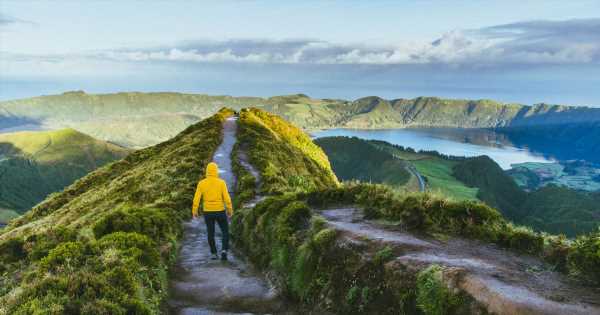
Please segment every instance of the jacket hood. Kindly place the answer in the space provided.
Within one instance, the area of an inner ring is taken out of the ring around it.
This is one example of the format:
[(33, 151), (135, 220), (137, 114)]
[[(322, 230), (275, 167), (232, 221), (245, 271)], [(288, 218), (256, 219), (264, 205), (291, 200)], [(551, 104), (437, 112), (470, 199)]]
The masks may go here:
[(218, 174), (218, 166), (216, 163), (212, 162), (211, 162), (207, 165), (206, 170), (206, 177), (219, 177)]

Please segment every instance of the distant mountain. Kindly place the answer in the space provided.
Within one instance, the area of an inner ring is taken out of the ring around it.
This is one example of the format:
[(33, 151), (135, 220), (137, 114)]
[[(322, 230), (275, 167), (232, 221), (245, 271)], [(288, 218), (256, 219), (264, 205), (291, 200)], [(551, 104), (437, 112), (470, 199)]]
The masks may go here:
[[(10, 214), (17, 212), (21, 213), (29, 209), (44, 199), (51, 193), (59, 191), (71, 184), (76, 180), (103, 165), (126, 156), (131, 150), (113, 144), (98, 140), (72, 129), (65, 129), (54, 131), (24, 132), (5, 134), (0, 134), (0, 210), (0, 214), (4, 213), (4, 219), (8, 219)], [(4, 222), (1, 217), (0, 222)]]
[(0, 102), (0, 130), (22, 126), (29, 128), (43, 127), (51, 129), (71, 127), (97, 138), (130, 147), (143, 147), (158, 143), (173, 136), (188, 126), (211, 115), (225, 105), (237, 111), (243, 107), (253, 106), (276, 114), (304, 129), (345, 128), (380, 128), (429, 127), (486, 128), (551, 125), (600, 121), (600, 109), (594, 108), (540, 104), (532, 106), (517, 104), (506, 104), (488, 100), (452, 100), (433, 97), (387, 100), (374, 96), (362, 98), (354, 101), (326, 99), (314, 99), (302, 94), (266, 98), (248, 97), (214, 96), (199, 94), (165, 93), (141, 93), (135, 92), (108, 94), (89, 94), (79, 91), (60, 94)]

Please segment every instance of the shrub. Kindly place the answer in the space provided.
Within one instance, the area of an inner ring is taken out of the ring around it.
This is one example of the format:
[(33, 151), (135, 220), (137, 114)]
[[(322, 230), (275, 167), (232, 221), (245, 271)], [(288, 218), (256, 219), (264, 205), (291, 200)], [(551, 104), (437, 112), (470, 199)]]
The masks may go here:
[(89, 248), (84, 243), (75, 241), (77, 242), (68, 242), (62, 243), (50, 251), (46, 257), (42, 259), (41, 264), (45, 269), (53, 269), (64, 266), (72, 268), (82, 265), (85, 261), (87, 252), (89, 252)]
[(1, 243), (0, 244), (0, 258), (4, 261), (9, 263), (14, 262), (21, 260), (25, 258), (27, 254), (23, 247), (24, 241), (17, 238), (12, 238), (14, 239), (9, 239)]
[(543, 252), (544, 242), (544, 238), (540, 234), (536, 233), (529, 228), (523, 227), (515, 227), (511, 225), (507, 225), (505, 232), (500, 235), (500, 244), (509, 248), (528, 253), (533, 254), (540, 254)]
[(432, 265), (419, 273), (417, 277), (417, 306), (427, 315), (437, 315), (452, 314), (456, 313), (456, 309), (462, 304), (459, 297), (451, 292), (442, 281), (443, 271), (439, 265)]
[(567, 263), (570, 274), (574, 275), (587, 281), (594, 284), (600, 284), (600, 232), (592, 234), (578, 237), (574, 242), (571, 250), (567, 257)]
[(26, 240), (26, 243), (29, 248), (28, 258), (35, 261), (47, 256), (49, 252), (59, 244), (70, 241), (75, 241), (77, 237), (77, 234), (74, 230), (63, 227), (49, 229), (45, 234), (38, 234), (29, 236)]
[(144, 235), (134, 232), (126, 233), (128, 232), (114, 232), (116, 233), (109, 234), (101, 238), (98, 242), (98, 247), (102, 250), (113, 248), (125, 252), (127, 256), (137, 260), (141, 263), (148, 266), (157, 266), (160, 261), (160, 256), (155, 243), (151, 239)]
[(134, 232), (145, 235), (157, 242), (164, 241), (181, 233), (180, 223), (174, 215), (175, 211), (167, 209), (145, 208), (137, 208), (125, 207), (109, 214), (101, 219), (94, 225), (93, 230), (96, 238), (100, 238), (108, 234), (120, 231), (125, 232)]

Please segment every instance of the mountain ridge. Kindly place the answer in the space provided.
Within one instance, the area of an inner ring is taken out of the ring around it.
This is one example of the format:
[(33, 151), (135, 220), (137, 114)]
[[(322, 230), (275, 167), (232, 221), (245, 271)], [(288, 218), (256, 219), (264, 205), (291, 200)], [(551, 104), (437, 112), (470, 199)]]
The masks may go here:
[[(445, 99), (436, 97), (401, 98), (389, 100), (374, 96), (360, 98), (352, 101), (336, 99), (315, 99), (303, 94), (276, 96), (267, 98), (243, 96), (237, 97), (224, 95), (190, 94), (171, 92), (126, 92), (102, 94), (87, 94), (83, 90), (55, 95), (41, 96), (0, 102), (0, 129), (22, 126), (38, 126), (52, 129), (71, 127), (101, 139), (132, 147), (140, 148), (165, 141), (190, 125), (217, 112), (223, 105), (238, 110), (244, 107), (256, 107), (278, 115), (306, 130), (337, 128), (361, 128), (368, 129), (422, 127), (488, 128), (535, 126), (551, 126), (560, 124), (593, 122), (600, 121), (600, 108), (544, 104), (528, 105), (498, 102), (490, 100)], [(119, 120), (119, 126), (103, 126), (104, 121)], [(139, 130), (145, 127), (143, 135), (132, 134), (127, 130)], [(156, 121), (148, 122), (140, 118), (154, 116)]]

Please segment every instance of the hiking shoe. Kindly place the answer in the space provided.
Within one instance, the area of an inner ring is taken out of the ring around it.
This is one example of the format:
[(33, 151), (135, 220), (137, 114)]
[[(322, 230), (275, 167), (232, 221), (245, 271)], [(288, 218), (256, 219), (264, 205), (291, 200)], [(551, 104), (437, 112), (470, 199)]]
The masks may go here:
[(223, 261), (227, 261), (228, 259), (227, 255), (227, 251), (222, 251), (221, 254), (221, 260)]
[(215, 253), (213, 254), (212, 254), (210, 259), (213, 260), (218, 260), (219, 258), (217, 254)]

